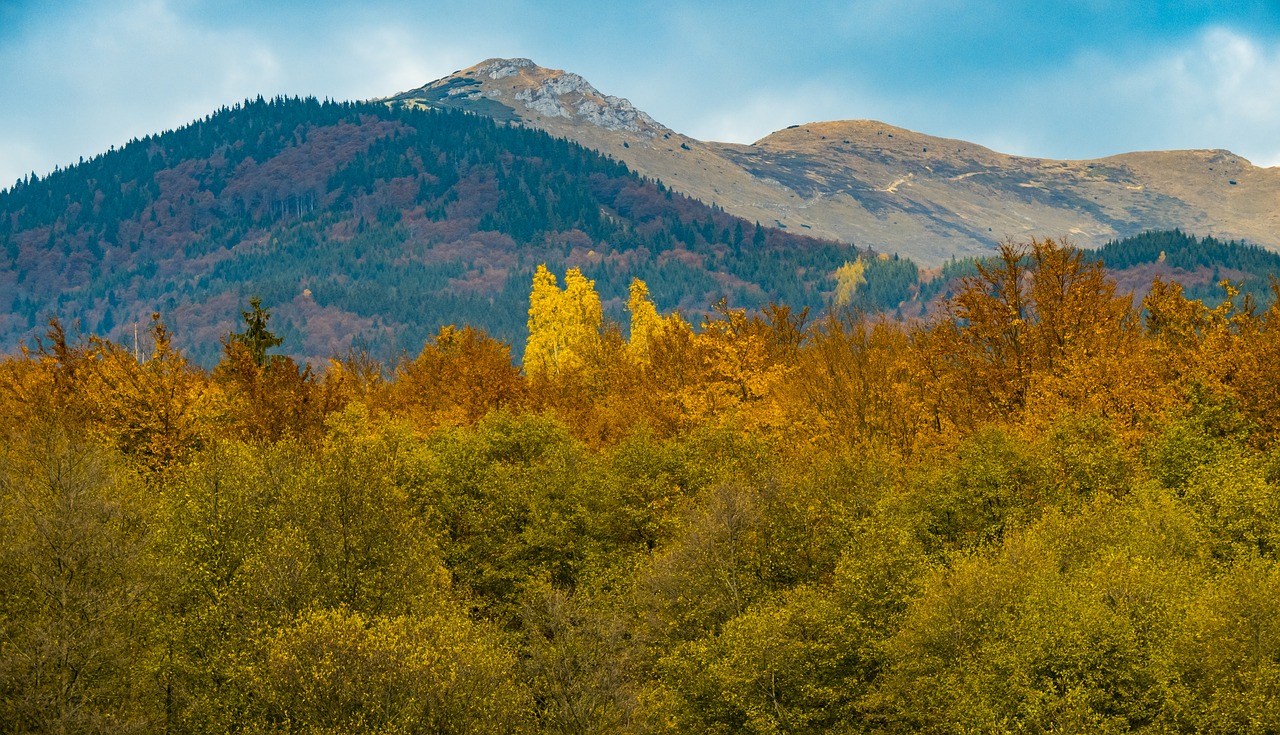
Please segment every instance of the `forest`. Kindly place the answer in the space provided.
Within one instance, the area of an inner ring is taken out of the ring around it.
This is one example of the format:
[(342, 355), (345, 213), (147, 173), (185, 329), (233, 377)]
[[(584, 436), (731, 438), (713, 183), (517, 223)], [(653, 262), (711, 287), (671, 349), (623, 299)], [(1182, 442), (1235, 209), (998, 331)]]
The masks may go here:
[[(440, 327), (463, 321), (522, 350), (527, 287), (538, 263), (581, 266), (599, 286), (607, 313), (620, 320), (630, 278), (642, 276), (665, 304), (702, 311), (724, 295), (738, 307), (757, 308), (773, 300), (820, 309), (832, 287), (830, 274), (843, 263), (868, 254), (849, 244), (822, 241), (741, 220), (636, 175), (619, 162), (546, 133), (465, 113), (293, 98), (258, 99), (221, 110), (179, 129), (154, 135), (40, 178), (33, 176), (0, 193), (0, 293), (13, 295), (0, 305), (0, 342), (7, 351), (42, 334), (48, 316), (121, 343), (146, 328), (149, 314), (161, 311), (187, 357), (209, 369), (220, 360), (219, 338), (234, 329), (239, 307), (255, 294), (274, 306), (277, 331), (296, 360), (320, 363), (351, 348), (388, 363), (417, 350)], [(873, 264), (873, 271), (892, 269), (890, 262)], [(890, 307), (906, 297), (899, 286)]]
[[(1269, 733), (1280, 725), (1280, 305), (1261, 306), (1226, 278), (1212, 300), (1189, 298), (1177, 282), (1156, 278), (1139, 300), (1121, 291), (1096, 257), (1051, 240), (1005, 243), (924, 320), (893, 320), (846, 307), (816, 313), (784, 302), (749, 311), (721, 302), (696, 319), (631, 281), (621, 323), (608, 317), (595, 283), (580, 270), (537, 267), (525, 287), (528, 337), (515, 364), (511, 345), (463, 323), (441, 328), (410, 357), (388, 364), (354, 350), (315, 366), (281, 355), (269, 299), (246, 301), (211, 370), (193, 364), (159, 316), (140, 346), (75, 333), (54, 319), (42, 337), (0, 365), (0, 729), (15, 733), (598, 733), (1051, 733)], [(843, 287), (862, 288), (851, 266)]]

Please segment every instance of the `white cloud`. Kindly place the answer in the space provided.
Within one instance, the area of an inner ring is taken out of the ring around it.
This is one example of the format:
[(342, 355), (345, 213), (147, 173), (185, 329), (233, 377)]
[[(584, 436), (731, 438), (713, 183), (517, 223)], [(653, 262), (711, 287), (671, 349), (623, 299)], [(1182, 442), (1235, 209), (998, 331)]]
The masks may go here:
[(1055, 73), (1009, 92), (1002, 115), (993, 117), (990, 138), (1021, 139), (1030, 150), (1013, 150), (1009, 152), (1060, 157), (1096, 157), (1137, 150), (1166, 149), (1226, 148), (1260, 165), (1280, 164), (1280, 74), (1280, 43), (1263, 41), (1226, 28), (1210, 28), (1178, 47), (1157, 49), (1144, 57), (1083, 54)]
[[(22, 36), (8, 36), (0, 54), (0, 186), (34, 169), (40, 174), (137, 137), (178, 126), (248, 96), (296, 93), (359, 100), (403, 91), (490, 56), (527, 56), (583, 74), (608, 93), (627, 97), (667, 125), (700, 138), (749, 143), (789, 124), (831, 119), (870, 118), (944, 137), (964, 138), (1009, 153), (1078, 159), (1151, 148), (1226, 147), (1261, 165), (1280, 165), (1280, 44), (1225, 27), (1210, 28), (1172, 48), (1151, 37), (1126, 43), (1110, 37), (1089, 52), (1027, 45), (1023, 59), (969, 53), (978, 12), (959, 13), (959, 0), (826, 2), (801, 18), (783, 7), (754, 13), (726, 4), (637, 10), (632, 15), (578, 10), (578, 18), (619, 21), (614, 26), (564, 27), (538, 6), (495, 0), (481, 8), (433, 9), (393, 0), (371, 9), (320, 2), (294, 26), (285, 12), (236, 18), (215, 9), (198, 18), (189, 0), (126, 0), (104, 4), (85, 1), (25, 24)], [(947, 65), (948, 58), (981, 62)]]
[(1211, 29), (1202, 36), (1196, 45), (1155, 66), (1137, 79), (1149, 79), (1157, 89), (1163, 91), (1178, 119), (1186, 119), (1187, 125), (1184, 134), (1206, 141), (1205, 147), (1228, 147), (1215, 141), (1237, 141), (1235, 152), (1255, 160), (1258, 165), (1280, 165), (1280, 68), (1280, 42), (1269, 45), (1227, 29)]
[(448, 42), (432, 37), (432, 29), (380, 26), (369, 26), (349, 34), (338, 46), (338, 54), (323, 66), (323, 74), (312, 82), (332, 87), (331, 96), (347, 99), (365, 99), (386, 96), (418, 87), (452, 72), (461, 64), (465, 66), (484, 60), (465, 43)]
[[(72, 20), (63, 19), (57, 28), (48, 27), (56, 21), (49, 18), (19, 43), (0, 50), (0, 66), (21, 70), (12, 88), (0, 91), (6, 99), (23, 98), (25, 110), (10, 104), (0, 114), (0, 123), (7, 134), (21, 138), (41, 161), (37, 171), (93, 155), (130, 139), (182, 125), (219, 107), (279, 84), (282, 66), (269, 46), (248, 34), (211, 32), (187, 25), (161, 0), (147, 0), (122, 7), (96, 8)], [(0, 169), (0, 181), (12, 178), (6, 162)]]
[(6, 140), (0, 165), (0, 187), (33, 170), (43, 175), (57, 165), (66, 165), (123, 144), (129, 139), (178, 127), (224, 106), (259, 95), (312, 95), (342, 99), (367, 99), (413, 88), (445, 74), (471, 55), (462, 40), (432, 38), (432, 29), (353, 22), (324, 24), (287, 33), (263, 23), (252, 27), (221, 26), (183, 16), (178, 5), (162, 0), (138, 0), (128, 3), (83, 7), (74, 18), (47, 18), (34, 25), (27, 36), (0, 48), (0, 68), (18, 71), (0, 82), (0, 99), (22, 99), (23, 105), (0, 105), (0, 133)]

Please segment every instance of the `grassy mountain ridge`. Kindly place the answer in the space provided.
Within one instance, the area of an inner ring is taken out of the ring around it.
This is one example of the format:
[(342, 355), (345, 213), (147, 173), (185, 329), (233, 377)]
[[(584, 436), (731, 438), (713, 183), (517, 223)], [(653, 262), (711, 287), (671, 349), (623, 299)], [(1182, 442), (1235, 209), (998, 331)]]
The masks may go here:
[(604, 95), (576, 74), (540, 67), (526, 59), (491, 59), (393, 99), (510, 117), (618, 158), (638, 172), (744, 218), (910, 257), (925, 267), (938, 267), (951, 258), (989, 256), (1001, 240), (1068, 236), (1085, 248), (1146, 231), (1180, 229), (1247, 241), (1280, 250), (1280, 211), (1274, 206), (1280, 193), (1280, 168), (1260, 168), (1226, 150), (1144, 151), (1079, 162), (1008, 155), (969, 142), (923, 134), (874, 120), (842, 120), (791, 125), (749, 145), (701, 141), (666, 128), (621, 99)]

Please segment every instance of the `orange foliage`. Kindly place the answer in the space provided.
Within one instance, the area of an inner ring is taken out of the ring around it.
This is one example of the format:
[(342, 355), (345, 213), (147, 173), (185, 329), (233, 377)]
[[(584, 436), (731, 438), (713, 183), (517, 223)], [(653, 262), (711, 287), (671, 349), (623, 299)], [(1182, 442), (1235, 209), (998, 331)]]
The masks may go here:
[[(495, 409), (547, 412), (559, 416), (578, 438), (598, 447), (639, 432), (660, 438), (708, 426), (730, 426), (799, 451), (816, 444), (881, 445), (905, 456), (935, 445), (951, 445), (993, 424), (1044, 431), (1065, 414), (1097, 416), (1131, 439), (1205, 392), (1231, 400), (1254, 426), (1253, 441), (1270, 445), (1280, 436), (1280, 304), (1261, 314), (1224, 282), (1226, 299), (1212, 307), (1185, 298), (1177, 284), (1156, 280), (1139, 311), (1106, 275), (1101, 265), (1061, 242), (1034, 240), (1024, 244), (1005, 243), (931, 323), (908, 323), (830, 314), (815, 325), (781, 305), (754, 314), (719, 303), (696, 330), (676, 314), (661, 317), (641, 281), (632, 286), (632, 339), (624, 340), (620, 325), (587, 321), (573, 363), (526, 377), (512, 364), (509, 347), (469, 327), (445, 327), (412, 359), (385, 378), (380, 365), (360, 356), (334, 361), (323, 378), (286, 357), (255, 355), (243, 338), (225, 340), (225, 357), (210, 376), (184, 360), (158, 318), (150, 331), (155, 347), (143, 358), (127, 348), (95, 337), (73, 340), (56, 321), (35, 349), (0, 363), (0, 406), (7, 426), (17, 429), (44, 415), (158, 469), (183, 460), (218, 434), (260, 441), (319, 437), (327, 415), (353, 401), (409, 420), (421, 431), (475, 423)], [(590, 282), (583, 280), (577, 298), (595, 304)]]
[(213, 380), (225, 392), (227, 404), (224, 415), (224, 421), (233, 434), (245, 439), (260, 441), (276, 441), (289, 436), (312, 439), (322, 436), (325, 416), (341, 407), (344, 397), (337, 385), (320, 381), (308, 365), (300, 369), (290, 357), (276, 355), (270, 356), (260, 365), (249, 347), (237, 341), (225, 340), (224, 360), (214, 369)]
[(19, 428), (40, 416), (54, 418), (63, 426), (108, 444), (139, 461), (144, 468), (155, 470), (186, 458), (206, 442), (211, 426), (209, 410), (214, 399), (202, 373), (188, 362), (172, 344), (171, 334), (156, 314), (150, 332), (154, 345), (152, 353), (143, 360), (123, 346), (95, 337), (72, 342), (58, 320), (52, 320), (45, 339), (39, 340), (34, 354), (26, 350), (22, 359), (5, 361), (2, 369), (7, 417)]
[(417, 358), (400, 366), (389, 399), (392, 409), (406, 413), (423, 429), (474, 423), (493, 409), (514, 407), (524, 404), (527, 392), (524, 379), (512, 362), (508, 346), (470, 327), (445, 326), (423, 349)]

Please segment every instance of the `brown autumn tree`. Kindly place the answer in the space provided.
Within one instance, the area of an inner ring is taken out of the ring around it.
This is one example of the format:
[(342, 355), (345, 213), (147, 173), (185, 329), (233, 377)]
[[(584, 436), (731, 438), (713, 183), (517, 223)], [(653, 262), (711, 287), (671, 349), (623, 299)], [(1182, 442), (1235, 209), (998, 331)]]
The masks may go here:
[(226, 393), (226, 422), (243, 438), (264, 441), (276, 441), (287, 436), (315, 438), (322, 434), (325, 415), (340, 407), (342, 394), (337, 385), (320, 381), (309, 364), (300, 368), (289, 356), (269, 355), (266, 351), (281, 341), (266, 328), (270, 315), (255, 298), (251, 303), (252, 311), (242, 313), (246, 326), (245, 332), (229, 334), (223, 341), (224, 357), (214, 371), (214, 380)]
[(125, 347), (94, 337), (89, 341), (95, 354), (85, 387), (86, 400), (94, 403), (98, 434), (126, 454), (135, 457), (146, 467), (155, 470), (185, 459), (207, 442), (211, 428), (207, 420), (214, 399), (205, 376), (187, 361), (172, 343), (172, 335), (157, 314), (153, 314), (150, 333), (154, 344), (151, 355), (141, 361)]
[[(1050, 418), (1059, 411), (1073, 408), (1117, 412), (1132, 401), (1126, 393), (1136, 388), (1130, 368), (1143, 362), (1134, 349), (1136, 321), (1129, 297), (1117, 296), (1101, 262), (1087, 262), (1080, 251), (1059, 241), (1033, 239), (1027, 243), (1004, 242), (992, 262), (978, 264), (979, 275), (964, 280), (961, 292), (950, 302), (948, 315), (919, 340), (925, 361), (938, 363), (925, 382), (947, 390), (935, 394), (941, 412), (966, 432), (989, 420), (1021, 418), (1030, 403)], [(1124, 365), (1124, 371), (1106, 370), (1106, 365)]]
[(459, 329), (451, 325), (442, 328), (415, 359), (400, 366), (389, 398), (396, 410), (407, 412), (421, 428), (473, 424), (494, 409), (518, 406), (524, 402), (527, 392), (524, 378), (513, 364), (508, 346), (469, 326)]

